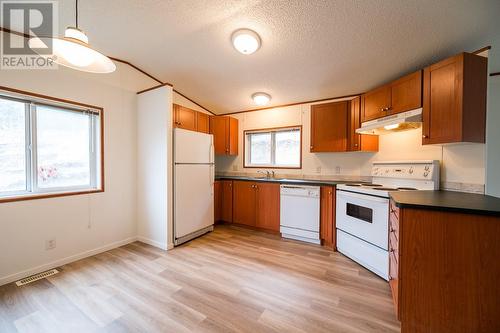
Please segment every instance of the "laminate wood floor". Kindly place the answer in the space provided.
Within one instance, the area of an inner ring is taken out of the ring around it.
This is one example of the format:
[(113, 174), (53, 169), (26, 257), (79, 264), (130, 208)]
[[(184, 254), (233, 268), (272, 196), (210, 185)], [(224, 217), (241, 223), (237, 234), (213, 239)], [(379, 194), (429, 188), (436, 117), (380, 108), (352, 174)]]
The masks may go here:
[(285, 241), (276, 236), (232, 226), (216, 226), (215, 231), (168, 252), (137, 242), (60, 267), (61, 273), (54, 276), (19, 288), (13, 284), (0, 287), (0, 332), (258, 332), (400, 332), (400, 325), (395, 317), (388, 283), (341, 255), (318, 246), (292, 241)]

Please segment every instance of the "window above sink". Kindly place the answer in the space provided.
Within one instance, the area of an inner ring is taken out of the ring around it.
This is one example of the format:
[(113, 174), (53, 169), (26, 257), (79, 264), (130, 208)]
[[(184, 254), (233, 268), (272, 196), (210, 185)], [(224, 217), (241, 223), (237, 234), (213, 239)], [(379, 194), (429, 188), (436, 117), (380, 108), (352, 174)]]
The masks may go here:
[(244, 168), (280, 168), (301, 169), (302, 136), (302, 126), (292, 126), (279, 128), (244, 131)]

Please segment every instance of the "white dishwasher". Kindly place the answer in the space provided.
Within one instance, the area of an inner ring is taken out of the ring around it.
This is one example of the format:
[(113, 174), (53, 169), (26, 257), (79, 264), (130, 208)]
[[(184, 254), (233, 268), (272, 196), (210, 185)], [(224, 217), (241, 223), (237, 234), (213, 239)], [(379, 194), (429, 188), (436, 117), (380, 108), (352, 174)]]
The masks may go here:
[(316, 186), (311, 186), (289, 185), (284, 184), (280, 186), (280, 231), (283, 237), (318, 244), (320, 244), (320, 237), (319, 233), (320, 221), (320, 187)]

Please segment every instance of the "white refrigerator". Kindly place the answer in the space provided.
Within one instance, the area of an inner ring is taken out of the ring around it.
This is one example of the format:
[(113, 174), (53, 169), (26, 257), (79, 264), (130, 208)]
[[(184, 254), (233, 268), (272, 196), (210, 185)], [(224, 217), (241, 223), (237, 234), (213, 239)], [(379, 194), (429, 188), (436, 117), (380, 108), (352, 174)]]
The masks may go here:
[(213, 230), (214, 220), (214, 183), (215, 173), (214, 156), (213, 135), (175, 128), (174, 133), (174, 233), (174, 244), (179, 245)]

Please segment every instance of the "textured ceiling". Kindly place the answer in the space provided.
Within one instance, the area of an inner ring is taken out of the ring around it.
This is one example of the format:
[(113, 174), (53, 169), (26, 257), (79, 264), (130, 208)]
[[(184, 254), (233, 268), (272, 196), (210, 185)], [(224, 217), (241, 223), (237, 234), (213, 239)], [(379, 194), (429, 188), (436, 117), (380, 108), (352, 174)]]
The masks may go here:
[[(423, 0), (359, 0), (308, 0), (250, 0), (244, 1), (224, 0), (80, 0), (80, 27), (86, 31), (92, 45), (107, 54), (129, 61), (165, 81), (172, 83), (175, 88), (218, 114), (255, 108), (250, 97), (255, 91), (264, 91), (272, 95), (272, 105), (345, 95), (362, 92), (442, 58), (464, 50), (469, 51), (488, 45), (500, 30), (500, 0), (480, 0), (472, 1), (450, 0), (431, 1)], [(252, 29), (259, 33), (263, 42), (261, 49), (253, 55), (243, 55), (236, 52), (229, 41), (232, 31), (243, 27)], [(60, 32), (65, 26), (74, 24), (74, 0), (60, 1)]]

